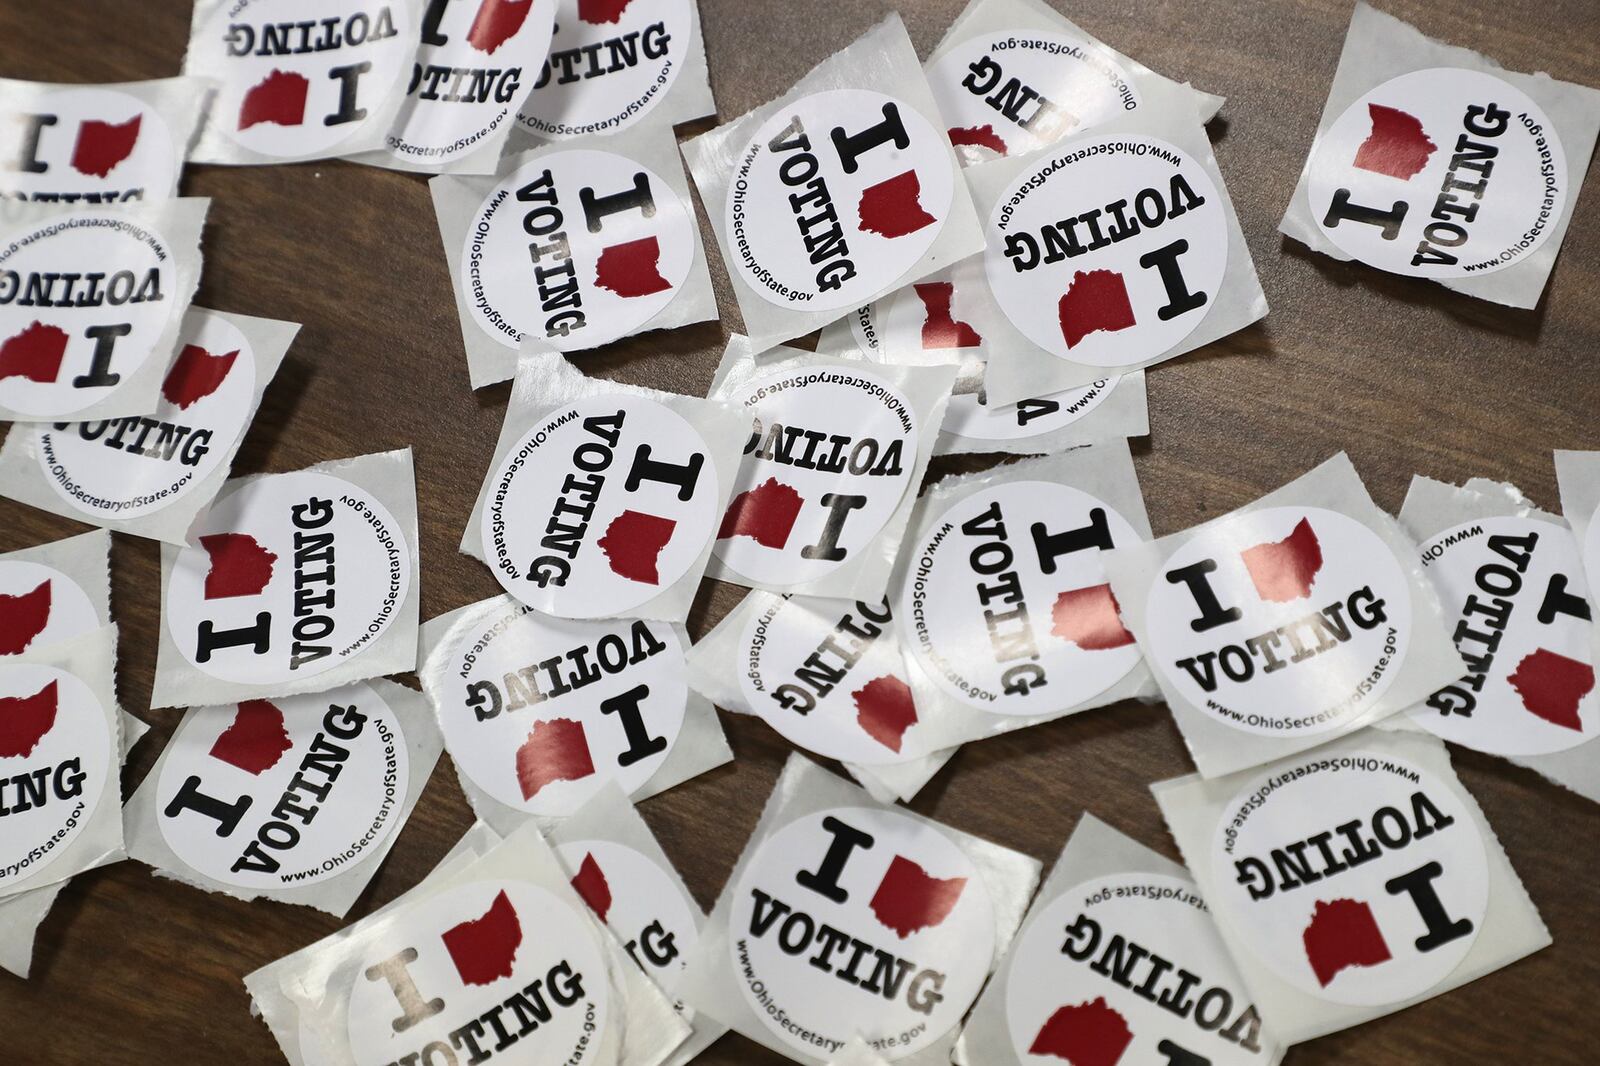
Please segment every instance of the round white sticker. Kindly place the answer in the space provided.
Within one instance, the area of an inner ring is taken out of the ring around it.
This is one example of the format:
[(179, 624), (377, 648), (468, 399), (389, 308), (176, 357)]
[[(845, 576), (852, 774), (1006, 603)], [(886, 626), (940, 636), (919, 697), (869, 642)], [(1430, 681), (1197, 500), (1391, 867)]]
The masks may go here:
[(555, 17), (555, 32), (541, 71), (517, 118), (526, 130), (539, 138), (559, 140), (589, 134), (612, 134), (631, 127), (644, 118), (669, 92), (687, 61), (693, 34), (692, 0), (560, 0)]
[(173, 193), (183, 154), (175, 150), (173, 135), (160, 111), (133, 94), (97, 86), (57, 87), (32, 98), (27, 112), (13, 115), (13, 128), (0, 134), (12, 150), (3, 156), (15, 161), (0, 178), (7, 192), (33, 198), (45, 193), (51, 200), (99, 202), (165, 198)]
[(868, 368), (825, 365), (776, 371), (746, 381), (726, 398), (750, 411), (755, 423), (729, 506), (718, 531), (714, 551), (726, 565), (752, 580), (783, 588), (816, 580), (835, 570), (873, 543), (911, 488), (919, 450), (919, 414), (897, 386)]
[(800, 817), (775, 831), (750, 856), (735, 889), (731, 920), (730, 960), (748, 1006), (782, 1044), (810, 1058), (830, 1054), (858, 1033), (888, 1059), (897, 1060), (931, 1046), (957, 1027), (982, 986), (993, 962), (997, 935), (992, 904), (979, 869), (956, 843), (929, 824), (899, 812), (866, 808), (841, 808)]
[(324, 693), (197, 709), (183, 721), (169, 745), (157, 790), (158, 825), (168, 846), (185, 863), (209, 879), (249, 889), (283, 889), (318, 883), (381, 851), (401, 817), (409, 780), (409, 758), (402, 726), (397, 716), (368, 685), (360, 683)]
[(1410, 591), (1403, 569), (1383, 539), (1356, 519), (1322, 508), (1270, 507), (1220, 520), (1194, 534), (1170, 556), (1149, 590), (1146, 614), (1149, 660), (1191, 705), (1228, 727), (1266, 736), (1310, 736), (1342, 728), (1377, 702), (1399, 673), (1409, 644), (1412, 609)]
[(1009, 320), (1034, 344), (1058, 357), (1091, 366), (1118, 367), (1149, 361), (1178, 346), (1207, 315), (1224, 277), (1228, 253), (1227, 215), (1221, 194), (1204, 167), (1177, 146), (1154, 138), (1135, 136), (1085, 136), (1028, 166), (997, 200), (989, 222), (985, 266), (993, 296)]
[(935, 520), (927, 539), (918, 546), (897, 609), (907, 631), (907, 646), (930, 679), (951, 698), (992, 714), (1030, 716), (1065, 712), (1104, 692), (1125, 677), (1140, 661), (1139, 649), (1124, 625), (1103, 568), (1101, 552), (1140, 541), (1139, 534), (1117, 510), (1086, 492), (1065, 484), (1028, 480), (995, 485), (957, 501)]
[(92, 632), (101, 625), (94, 606), (78, 583), (53, 567), (19, 559), (0, 559), (0, 656), (18, 654)]
[(652, 398), (621, 393), (585, 397), (547, 414), (513, 446), (493, 473), (481, 521), (481, 549), (502, 586), (515, 597), (542, 611), (568, 619), (625, 615), (666, 591), (698, 565), (717, 528), (718, 476), (704, 440), (687, 418)]
[(565, 867), (573, 873), (572, 884), (594, 913), (614, 931), (631, 957), (664, 988), (668, 988), (687, 967), (687, 960), (698, 940), (697, 907), (677, 878), (636, 849), (608, 840), (596, 839), (562, 843), (555, 848)]
[[(418, 36), (411, 22), (412, 5), (391, 0), (236, 0), (213, 5), (211, 18), (194, 32), (190, 53), (191, 67), (219, 81), (210, 107), (209, 122), (220, 133), (246, 150), (274, 157), (337, 155), (339, 146), (364, 132), (383, 112), (386, 98), (401, 91), (402, 80), (416, 50)], [(502, 0), (485, 0), (490, 5), (511, 7)]]
[(461, 773), (500, 804), (528, 814), (552, 818), (570, 815), (611, 779), (630, 795), (641, 790), (668, 759), (683, 725), (688, 694), (685, 648), (670, 625), (635, 620), (596, 622), (561, 620), (515, 605), (500, 604), (462, 629), (447, 658), (447, 670), (436, 681), (443, 691), (435, 696), (446, 745)]
[(461, 260), (461, 285), (478, 326), (500, 345), (517, 350), (525, 338), (544, 348), (565, 352), (589, 349), (640, 331), (675, 298), (694, 264), (693, 216), (683, 200), (656, 173), (624, 156), (588, 148), (542, 154), (504, 179), (484, 200), (468, 232)]
[(163, 605), (172, 641), (191, 664), (212, 677), (243, 684), (278, 684), (321, 673), (356, 656), (381, 637), (398, 616), (411, 588), (410, 550), (401, 527), (381, 502), (353, 483), (325, 473), (304, 471), (256, 478), (226, 487), (173, 562)]
[(922, 114), (904, 101), (869, 90), (837, 89), (806, 95), (778, 110), (759, 129), (738, 156), (724, 209), (727, 242), (735, 253), (728, 266), (761, 297), (779, 306), (801, 311), (836, 311), (857, 307), (896, 285), (933, 245), (951, 208), (956, 178), (947, 140)]
[(1567, 527), (1533, 517), (1480, 518), (1441, 532), (1420, 545), (1421, 561), (1440, 595), (1447, 617), (1457, 617), (1454, 639), (1470, 670), (1460, 680), (1438, 691), (1410, 712), (1414, 721), (1444, 739), (1496, 755), (1534, 755), (1566, 750), (1593, 739), (1600, 729), (1593, 662), (1593, 627), (1585, 579), (1575, 539)]
[(81, 212), (42, 223), (0, 249), (0, 405), (34, 416), (66, 416), (103, 400), (150, 359), (178, 303), (177, 251), (158, 233), (132, 219), (112, 214)]
[(896, 763), (924, 752), (910, 732), (919, 721), (887, 605), (785, 596), (774, 598), (765, 609), (753, 612), (739, 641), (743, 661), (737, 665), (741, 689), (752, 710), (795, 744), (828, 758), (864, 765)]
[(1092, 879), (1071, 887), (1041, 909), (1022, 931), (1012, 952), (1006, 983), (1006, 1017), (1016, 1059), (1027, 1066), (1058, 1066), (1062, 1063), (1190, 1063), (1276, 1061), (1276, 1048), (1261, 1038), (1261, 1020), (1192, 881), (1153, 873), (1121, 873)]
[(1211, 853), (1217, 895), (1209, 902), (1261, 961), (1281, 979), (1315, 998), (1356, 1005), (1383, 1005), (1421, 996), (1453, 972), (1474, 943), (1486, 911), (1490, 880), (1483, 843), (1467, 806), (1454, 786), (1424, 768), (1388, 754), (1357, 751), (1348, 755), (1308, 756), (1288, 769), (1275, 769), (1248, 783), (1226, 806)]
[(609, 1002), (609, 974), (591, 921), (555, 893), (526, 881), (490, 880), (459, 885), (405, 909), (365, 949), (352, 969), (346, 1024), (349, 1056), (356, 1066), (385, 1066), (398, 1062), (449, 1060), (435, 1049), (461, 1048), (461, 1058), (488, 1059), (497, 1043), (492, 1029), (484, 1032), (481, 1017), (497, 1018), (509, 1001), (529, 1024), (507, 1020), (500, 1024), (519, 1029), (516, 1061), (547, 1063), (587, 1062), (614, 1022)]
[(857, 347), (875, 362), (900, 365), (929, 365), (985, 359), (988, 351), (983, 336), (985, 318), (994, 313), (980, 256), (971, 256), (914, 284), (901, 288), (868, 306), (854, 310), (847, 318)]
[(118, 763), (114, 756), (108, 712), (85, 682), (58, 668), (14, 661), (0, 666), (0, 814), (5, 829), (0, 835), (0, 890), (46, 871), (76, 841), (97, 810)]
[(953, 395), (941, 429), (957, 437), (982, 441), (1008, 441), (1032, 439), (1072, 425), (1101, 405), (1120, 381), (1120, 376), (1110, 376), (1083, 387), (1023, 400), (1017, 403), (995, 407), (988, 405), (982, 393)]
[(1141, 100), (1129, 74), (1105, 46), (1063, 33), (1030, 30), (984, 34), (959, 43), (929, 68), (929, 82), (948, 128), (949, 137), (964, 165), (1037, 150), (1075, 130), (1081, 130), (1137, 109)]
[(59, 429), (45, 423), (36, 428), (34, 450), (45, 480), (73, 509), (98, 518), (130, 519), (166, 508), (206, 479), (227, 459), (249, 426), (255, 402), (256, 364), (247, 338), (231, 323), (216, 315), (201, 315), (197, 330), (183, 332), (178, 355), (165, 378), (157, 408), (148, 416), (74, 423)]
[(1348, 255), (1385, 271), (1427, 278), (1456, 278), (1496, 271), (1517, 263), (1544, 245), (1565, 212), (1569, 178), (1566, 160), (1556, 127), (1538, 104), (1520, 90), (1491, 73), (1455, 68), (1435, 68), (1402, 74), (1362, 95), (1316, 140), (1307, 170), (1308, 203), (1324, 235)]
[(414, 165), (439, 165), (467, 156), (514, 118), (514, 112), (537, 72), (530, 68), (549, 48), (556, 10), (555, 0), (481, 0), (476, 5), (433, 0), (423, 16), (421, 45), (406, 88), (407, 100), (385, 142), (392, 157)]

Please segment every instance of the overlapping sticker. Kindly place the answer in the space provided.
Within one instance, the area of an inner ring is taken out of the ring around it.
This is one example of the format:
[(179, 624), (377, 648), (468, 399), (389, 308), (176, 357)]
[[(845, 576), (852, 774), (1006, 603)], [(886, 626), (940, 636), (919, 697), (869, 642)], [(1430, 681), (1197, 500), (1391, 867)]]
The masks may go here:
[(109, 572), (110, 534), (98, 531), (0, 555), (0, 662), (6, 657), (39, 652), (55, 644), (87, 635), (111, 624)]
[(230, 480), (195, 530), (187, 547), (163, 546), (163, 614), (153, 700), (156, 706), (205, 706), (324, 690), (352, 681), (415, 669), (417, 654), (418, 580), (415, 486), (410, 451), (404, 450), (327, 463), (294, 472)]
[(423, 627), (421, 676), (466, 792), (479, 817), (506, 834), (531, 818), (545, 824), (570, 815), (610, 781), (636, 799), (653, 795), (733, 758), (710, 704), (688, 689), (684, 657), (689, 640), (682, 626), (641, 620), (571, 621), (543, 615), (506, 597), (497, 597), (433, 619)]
[(1211, 781), (1192, 776), (1151, 786), (1255, 1001), (1279, 1038), (1291, 1044), (1377, 1017), (1467, 982), (1547, 944), (1550, 938), (1477, 805), (1457, 781), (1442, 743), (1424, 735), (1370, 730), (1269, 765)]
[(683, 150), (732, 275), (745, 327), (758, 351), (803, 334), (982, 248), (983, 239), (936, 106), (899, 16), (895, 14), (814, 69), (783, 97), (685, 144)]
[(175, 356), (181, 323), (200, 278), (200, 237), (210, 200), (186, 198), (155, 202), (92, 206), (27, 205), (8, 210), (0, 220), (0, 420), (54, 422), (69, 418), (85, 420), (148, 414), (158, 405), (160, 387)]
[(196, 78), (173, 78), (153, 81), (95, 85), (48, 84), (0, 79), (0, 192), (0, 196), (47, 202), (98, 204), (175, 197), (186, 156), (207, 100), (208, 87)]
[(651, 127), (610, 138), (589, 137), (508, 157), (495, 179), (441, 177), (430, 183), (455, 293), (473, 388), (514, 376), (519, 352), (580, 352), (641, 332), (715, 319), (717, 311), (699, 230), (672, 132)]
[(1176, 1066), (1269, 1066), (1282, 1060), (1283, 1052), (1267, 1031), (1215, 927), (1210, 912), (1186, 870), (1086, 814), (1079, 821), (1028, 914), (1014, 946), (970, 1016), (956, 1049), (956, 1063), (1002, 1066), (1044, 1066), (1049, 1063), (1164, 1063)]
[(1417, 561), (1415, 546), (1391, 518), (1376, 508), (1348, 458), (1342, 452), (1300, 478), (1235, 512), (1158, 541), (1117, 551), (1106, 565), (1125, 623), (1137, 637), (1200, 771), (1207, 776), (1228, 773), (1308, 748), (1378, 721), (1426, 697), (1465, 672), (1436, 595)]
[(882, 596), (957, 373), (953, 366), (891, 367), (779, 348), (756, 357), (750, 339), (737, 335), (730, 340), (712, 387), (711, 397), (738, 404), (752, 422), (732, 499), (717, 531), (715, 557), (709, 576), (773, 591), (869, 600)]
[(0, 449), (0, 493), (40, 508), (118, 531), (183, 544), (194, 520), (220, 490), (261, 399), (299, 328), (297, 324), (193, 308), (185, 316), (177, 355), (163, 381), (158, 405), (145, 415), (74, 423), (50, 423), (14, 429)]
[(1410, 25), (1358, 2), (1318, 131), (1280, 230), (1308, 247), (1340, 259), (1354, 259), (1384, 271), (1428, 279), (1476, 297), (1519, 308), (1537, 305), (1560, 247), (1600, 126), (1600, 91), (1538, 75), (1513, 73), (1474, 51), (1430, 40)]
[(489, 471), (464, 534), (460, 550), (485, 562), (508, 593), (545, 614), (574, 619), (637, 617), (676, 622), (685, 620), (734, 483), (739, 442), (745, 435), (745, 420), (732, 405), (587, 378), (558, 355), (529, 355), (523, 361)]

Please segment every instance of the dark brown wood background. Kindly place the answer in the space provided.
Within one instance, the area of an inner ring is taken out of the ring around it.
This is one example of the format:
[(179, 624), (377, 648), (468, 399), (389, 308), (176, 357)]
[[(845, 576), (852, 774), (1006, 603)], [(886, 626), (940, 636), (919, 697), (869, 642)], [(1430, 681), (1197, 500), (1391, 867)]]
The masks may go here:
[[(1522, 313), (1304, 253), (1275, 232), (1323, 106), (1351, 9), (1348, 0), (1074, 0), (1069, 13), (1085, 28), (1157, 70), (1230, 98), (1212, 138), (1272, 309), (1265, 322), (1149, 374), (1152, 438), (1136, 445), (1136, 464), (1158, 536), (1242, 505), (1345, 448), (1382, 506), (1397, 509), (1414, 471), (1456, 481), (1477, 475), (1513, 480), (1544, 507), (1558, 507), (1550, 449), (1599, 447), (1600, 187), (1584, 193), (1541, 308)], [(424, 179), (339, 162), (267, 168), (191, 167), (183, 191), (213, 198), (199, 304), (305, 323), (235, 465), (235, 473), (294, 470), (318, 461), (409, 445), (417, 452), (425, 619), (500, 591), (488, 570), (455, 549), (497, 435), (508, 387), (470, 392), (449, 281)], [(0, 974), (0, 1061), (9, 1064), (281, 1063), (267, 1028), (251, 1019), (240, 976), (339, 927), (320, 912), (263, 902), (247, 905), (160, 879), (131, 861), (75, 878), (42, 928), (31, 982)], [(1504, 762), (1457, 750), (1460, 775), (1482, 804), (1554, 936), (1555, 946), (1474, 984), (1397, 1015), (1294, 1049), (1291, 1063), (1591, 1062), (1600, 1028), (1599, 808)], [(968, 746), (916, 800), (915, 809), (1050, 862), (1086, 808), (1139, 840), (1177, 856), (1145, 785), (1191, 769), (1165, 709), (1124, 704)], [(179, 72), (190, 10), (181, 0), (5, 0), (0, 5), (0, 74), (49, 81), (122, 81)], [(720, 115), (734, 117), (770, 99), (882, 17), (890, 0), (700, 0)], [(789, 747), (758, 721), (723, 715), (737, 761), (641, 805), (702, 904), (712, 903), (755, 821)], [(1483, 49), (1510, 67), (1600, 86), (1600, 5), (1594, 0), (1387, 0), (1387, 9), (1435, 36)], [(127, 768), (128, 788), (143, 778), (178, 714), (147, 711), (159, 615), (157, 546), (119, 536), (114, 552), (114, 612), (121, 629), (120, 699), (155, 726)], [(651, 335), (579, 358), (586, 372), (703, 395), (737, 310), (707, 230), (725, 323)], [(360, 917), (414, 885), (472, 821), (450, 766), (443, 759), (392, 855), (350, 917)], [(0, 500), (0, 551), (78, 533), (74, 524)], [(902, 15), (925, 56), (962, 5), (961, 0), (903, 0)], [(741, 590), (707, 582), (691, 621), (698, 636), (737, 601)], [(734, 1035), (699, 1060), (708, 1066), (783, 1061)]]

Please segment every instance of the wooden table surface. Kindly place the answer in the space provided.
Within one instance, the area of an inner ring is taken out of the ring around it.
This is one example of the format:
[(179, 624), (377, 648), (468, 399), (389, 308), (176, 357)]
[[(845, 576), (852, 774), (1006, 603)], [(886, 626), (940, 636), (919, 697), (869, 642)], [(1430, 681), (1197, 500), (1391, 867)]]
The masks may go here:
[[(1397, 510), (1413, 472), (1456, 481), (1478, 475), (1512, 480), (1544, 507), (1558, 507), (1550, 449), (1599, 447), (1600, 187), (1583, 195), (1540, 309), (1521, 313), (1302, 252), (1275, 232), (1319, 117), (1350, 13), (1350, 0), (1077, 0), (1069, 12), (1086, 29), (1164, 74), (1228, 96), (1215, 148), (1273, 311), (1264, 322), (1149, 374), (1151, 437), (1134, 448), (1154, 531), (1165, 535), (1248, 502), (1344, 448), (1381, 505)], [(198, 304), (305, 323), (235, 464), (235, 473), (294, 470), (318, 461), (405, 446), (415, 449), (421, 520), (424, 619), (499, 592), (489, 570), (455, 549), (495, 441), (509, 389), (470, 392), (450, 285), (424, 179), (337, 162), (265, 168), (190, 167), (185, 194), (213, 197)], [(268, 1029), (251, 1018), (241, 975), (339, 928), (339, 920), (301, 907), (241, 903), (157, 878), (129, 861), (74, 879), (41, 929), (31, 981), (0, 975), (0, 1061), (11, 1064), (281, 1063)], [(1473, 984), (1396, 1015), (1293, 1049), (1290, 1063), (1590, 1062), (1599, 1032), (1600, 808), (1505, 762), (1457, 749), (1460, 776), (1480, 802), (1554, 936), (1554, 946)], [(921, 812), (1051, 862), (1084, 809), (1170, 856), (1177, 854), (1145, 786), (1191, 769), (1178, 734), (1164, 708), (1118, 705), (967, 746), (912, 804)], [(190, 14), (182, 0), (9, 0), (0, 7), (0, 74), (49, 81), (123, 81), (178, 73)], [(712, 78), (722, 117), (737, 116), (771, 98), (884, 16), (888, 0), (700, 0)], [(641, 805), (702, 904), (713, 903), (790, 748), (759, 721), (722, 715), (737, 760)], [(1600, 86), (1600, 7), (1595, 0), (1387, 0), (1387, 9), (1438, 37), (1485, 50), (1510, 67)], [(158, 626), (158, 552), (154, 543), (116, 538), (113, 607), (121, 632), (120, 699), (155, 726), (127, 767), (125, 788), (141, 780), (179, 716), (147, 711)], [(653, 335), (580, 357), (586, 372), (703, 396), (737, 309), (706, 229), (724, 322)], [(392, 854), (350, 917), (359, 918), (414, 885), (473, 820), (447, 760), (442, 761)], [(81, 532), (75, 524), (0, 500), (0, 552)], [(960, 8), (961, 0), (905, 0), (901, 13), (924, 56)], [(739, 588), (706, 582), (690, 623), (698, 637), (740, 598)], [(708, 1066), (784, 1061), (734, 1035), (699, 1059)]]

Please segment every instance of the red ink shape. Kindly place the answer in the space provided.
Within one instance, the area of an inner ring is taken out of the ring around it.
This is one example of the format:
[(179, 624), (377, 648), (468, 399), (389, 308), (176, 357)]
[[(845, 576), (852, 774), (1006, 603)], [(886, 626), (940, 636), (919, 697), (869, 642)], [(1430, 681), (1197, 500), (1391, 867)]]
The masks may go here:
[(533, 6), (534, 0), (482, 0), (467, 35), (467, 43), (477, 51), (490, 54), (519, 32)]
[(1240, 554), (1260, 598), (1272, 602), (1286, 602), (1310, 596), (1315, 578), (1324, 564), (1319, 539), (1306, 518), (1302, 518), (1287, 537), (1279, 541), (1268, 542), (1243, 550)]
[(1341, 970), (1354, 966), (1372, 966), (1389, 960), (1392, 956), (1367, 902), (1348, 899), (1316, 902), (1313, 915), (1303, 934), (1303, 941), (1307, 957), (1321, 986), (1326, 987)]
[(578, 0), (578, 15), (581, 20), (593, 25), (604, 24), (613, 24), (619, 21), (623, 14), (630, 5), (631, 0)]
[(1579, 713), (1579, 702), (1594, 688), (1595, 676), (1593, 666), (1541, 648), (1523, 658), (1507, 679), (1520, 696), (1524, 707), (1534, 715), (1555, 725), (1579, 731), (1583, 728)]
[(651, 514), (630, 510), (622, 512), (609, 524), (604, 535), (595, 543), (606, 555), (609, 568), (615, 573), (630, 580), (653, 585), (659, 585), (657, 565), (660, 553), (671, 539), (676, 526), (676, 521)]
[(58, 684), (53, 680), (32, 696), (0, 697), (0, 758), (28, 757), (55, 724), (58, 706)]
[(45, 384), (54, 383), (58, 377), (68, 341), (68, 334), (58, 327), (35, 321), (19, 333), (0, 344), (0, 378), (19, 377)]
[(967, 323), (954, 320), (952, 314), (953, 282), (929, 282), (914, 284), (914, 290), (924, 305), (925, 319), (921, 329), (921, 343), (924, 350), (931, 350), (976, 347), (982, 343), (982, 336)]
[(659, 273), (659, 244), (655, 235), (610, 246), (602, 250), (596, 262), (595, 285), (608, 289), (625, 298), (637, 298), (665, 291), (671, 287), (671, 283)]
[(272, 769), (293, 745), (286, 731), (284, 715), (279, 708), (267, 700), (253, 699), (238, 703), (233, 723), (218, 736), (208, 753), (213, 757), (255, 776)]
[(724, 516), (717, 536), (718, 540), (738, 536), (748, 536), (765, 547), (781, 549), (785, 546), (804, 502), (795, 489), (770, 477), (759, 486), (735, 496)]
[(1070, 350), (1092, 332), (1101, 331), (1113, 332), (1131, 328), (1136, 322), (1122, 274), (1108, 269), (1076, 272), (1072, 281), (1058, 303), (1058, 325)]
[(915, 932), (941, 924), (956, 906), (966, 883), (966, 878), (941, 879), (931, 876), (917, 863), (896, 854), (869, 904), (880, 923), (903, 939)]
[(1426, 135), (1419, 120), (1407, 112), (1377, 104), (1368, 104), (1372, 126), (1371, 132), (1358, 148), (1353, 165), (1358, 168), (1407, 181), (1422, 170), (1437, 147)]
[(1122, 1014), (1108, 1005), (1102, 996), (1083, 1004), (1062, 1006), (1055, 1011), (1040, 1029), (1029, 1049), (1029, 1054), (1054, 1056), (1068, 1061), (1074, 1066), (1116, 1066), (1133, 1039), (1133, 1034)]
[(264, 548), (251, 535), (238, 533), (221, 533), (201, 536), (199, 542), (208, 555), (210, 565), (204, 584), (205, 600), (259, 595), (271, 580), (277, 556)]
[(48, 624), (52, 603), (52, 586), (47, 578), (30, 592), (14, 595), (0, 593), (0, 655), (18, 654), (25, 650)]
[(1064, 591), (1059, 594), (1052, 610), (1052, 633), (1086, 651), (1108, 650), (1127, 646), (1134, 642), (1134, 637), (1125, 627), (1120, 617), (1120, 607), (1108, 583), (1095, 586)]
[(136, 115), (123, 123), (113, 124), (97, 120), (86, 120), (80, 124), (70, 165), (81, 173), (103, 179), (118, 165), (130, 156), (136, 145), (142, 123), (142, 115)]
[(213, 394), (226, 378), (240, 353), (237, 349), (217, 356), (198, 345), (187, 344), (182, 349), (163, 382), (162, 393), (166, 401), (185, 411), (196, 402)]
[(273, 69), (268, 76), (245, 93), (240, 109), (237, 129), (242, 131), (258, 124), (267, 123), (283, 126), (300, 126), (303, 122), (309, 83), (307, 78), (300, 74)]
[(595, 859), (592, 853), (586, 853), (578, 872), (571, 882), (573, 887), (602, 922), (606, 921), (613, 899), (607, 878)]
[(868, 187), (862, 191), (858, 205), (859, 222), (861, 230), (874, 232), (891, 239), (908, 235), (938, 221), (920, 205), (920, 181), (914, 169)]
[(870, 680), (866, 685), (851, 694), (857, 710), (857, 721), (863, 730), (880, 743), (897, 753), (901, 751), (903, 734), (911, 726), (917, 723), (918, 717), (911, 691), (904, 681), (892, 675), (886, 675)]
[(965, 127), (956, 127), (948, 129), (948, 135), (953, 146), (972, 146), (986, 148), (1002, 156), (1007, 155), (1007, 145), (995, 132), (992, 125), (984, 124), (979, 126)]
[(579, 780), (594, 773), (595, 769), (582, 723), (565, 717), (535, 722), (527, 738), (516, 752), (516, 766), (518, 779), (524, 799), (530, 799), (549, 784), (564, 780)]
[(517, 953), (523, 938), (520, 920), (505, 891), (500, 890), (489, 908), (480, 918), (465, 921), (443, 932), (441, 938), (464, 984), (481, 986), (512, 976)]

